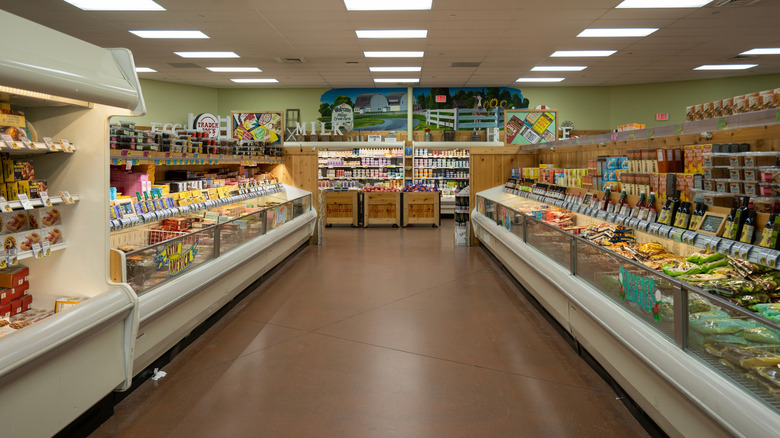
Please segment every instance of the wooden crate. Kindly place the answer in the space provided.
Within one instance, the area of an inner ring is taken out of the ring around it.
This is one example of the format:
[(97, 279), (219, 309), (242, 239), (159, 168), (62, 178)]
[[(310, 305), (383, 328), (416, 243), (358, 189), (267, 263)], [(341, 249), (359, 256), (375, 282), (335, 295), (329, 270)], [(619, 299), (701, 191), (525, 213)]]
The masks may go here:
[(410, 224), (425, 224), (439, 226), (440, 220), (441, 192), (408, 192), (403, 194), (403, 226), (405, 227)]
[(392, 225), (397, 227), (401, 226), (401, 192), (370, 192), (368, 193), (363, 193), (363, 208), (364, 226), (379, 224)]
[(349, 191), (347, 192), (324, 192), (323, 195), (325, 225), (340, 224), (350, 224), (357, 228), (359, 217), (358, 191)]

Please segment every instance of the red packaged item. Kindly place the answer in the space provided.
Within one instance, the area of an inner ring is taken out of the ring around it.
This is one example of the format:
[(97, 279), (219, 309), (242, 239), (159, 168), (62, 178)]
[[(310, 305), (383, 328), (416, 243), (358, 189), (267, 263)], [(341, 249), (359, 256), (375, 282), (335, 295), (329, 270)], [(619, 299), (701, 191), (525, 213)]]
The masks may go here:
[(29, 267), (19, 265), (19, 266), (9, 268), (0, 271), (0, 287), (5, 288), (14, 288), (20, 286), (28, 282), (29, 272)]
[(12, 301), (10, 304), (11, 309), (10, 310), (10, 316), (13, 316), (22, 312), (24, 308), (24, 298), (19, 298), (19, 299)]
[(22, 306), (22, 312), (26, 311), (31, 309), (32, 307), (33, 298), (32, 295), (25, 295), (21, 298)]
[(0, 318), (7, 318), (11, 316), (11, 306), (9, 302), (8, 304), (0, 305)]

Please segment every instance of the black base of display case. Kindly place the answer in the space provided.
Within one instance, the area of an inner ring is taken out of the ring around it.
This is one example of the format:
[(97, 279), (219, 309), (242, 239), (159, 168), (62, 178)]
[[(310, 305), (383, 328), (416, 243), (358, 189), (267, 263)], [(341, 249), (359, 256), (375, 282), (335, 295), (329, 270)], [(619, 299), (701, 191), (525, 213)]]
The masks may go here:
[(517, 299), (517, 295), (521, 295), (537, 309), (540, 313), (572, 348), (612, 389), (615, 393), (616, 397), (626, 408), (652, 438), (668, 438), (668, 436), (656, 423), (624, 390), (620, 385), (592, 355), (558, 322), (532, 294), (525, 289), (522, 285), (503, 264), (500, 260), (485, 247), (481, 246), (484, 251), (499, 265), (504, 273), (510, 278), (517, 288), (515, 294), (512, 298)]
[(87, 437), (114, 414), (114, 407), (135, 391), (139, 387), (155, 374), (159, 370), (168, 364), (180, 353), (219, 321), (238, 304), (276, 273), (301, 252), (309, 246), (308, 240), (300, 246), (282, 261), (255, 281), (195, 328), (175, 345), (164, 353), (150, 365), (135, 375), (131, 386), (127, 391), (110, 393), (54, 436), (57, 438)]

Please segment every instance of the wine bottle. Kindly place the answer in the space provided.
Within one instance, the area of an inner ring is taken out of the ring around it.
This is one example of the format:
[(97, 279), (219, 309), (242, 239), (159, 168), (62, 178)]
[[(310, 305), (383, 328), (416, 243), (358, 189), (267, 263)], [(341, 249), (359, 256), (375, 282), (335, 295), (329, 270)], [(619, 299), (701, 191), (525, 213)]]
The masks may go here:
[(705, 211), (705, 207), (703, 203), (697, 203), (694, 211), (691, 218), (688, 229), (690, 230), (694, 230), (698, 229), (700, 222), (704, 215)]
[(659, 213), (658, 220), (658, 222), (662, 224), (666, 224), (670, 214), (670, 207), (672, 202), (672, 198), (667, 198), (667, 199), (664, 205)]
[(599, 207), (601, 211), (602, 210), (606, 211), (610, 203), (610, 198), (611, 190), (607, 187), (605, 189), (603, 198)]
[(673, 200), (672, 204), (670, 206), (670, 215), (667, 221), (667, 225), (673, 225), (677, 216), (677, 213), (681, 205), (680, 194), (682, 194), (678, 191), (676, 191)]
[(650, 195), (647, 201), (645, 209), (646, 213), (643, 220), (645, 220), (651, 223), (655, 223), (658, 217), (658, 213), (655, 206), (656, 200), (654, 192), (650, 192)]
[(682, 206), (680, 211), (678, 213), (677, 228), (687, 229), (690, 223), (691, 216), (691, 212), (690, 210), (691, 206), (691, 202), (685, 202)]
[(772, 245), (772, 238), (776, 216), (776, 213), (773, 211), (770, 215), (762, 230), (761, 236), (759, 240), (759, 246), (766, 248), (774, 248), (774, 245)]
[(732, 226), (733, 231), (730, 238), (733, 240), (740, 240), (743, 226), (748, 217), (750, 204), (749, 201), (749, 197), (743, 197), (741, 206), (737, 209), (733, 225)]
[(729, 239), (734, 239), (733, 235), (734, 229), (734, 225), (737, 214), (737, 210), (739, 207), (739, 202), (737, 198), (734, 198), (732, 207), (725, 221), (724, 228), (723, 237)]
[(752, 244), (755, 238), (756, 212), (751, 209), (749, 209), (747, 215), (747, 219), (746, 219), (742, 228), (740, 237), (739, 241), (743, 243)]
[(640, 194), (639, 200), (637, 202), (635, 206), (631, 212), (631, 217), (634, 218), (640, 218), (641, 211), (646, 208), (646, 196), (644, 191), (643, 190)]

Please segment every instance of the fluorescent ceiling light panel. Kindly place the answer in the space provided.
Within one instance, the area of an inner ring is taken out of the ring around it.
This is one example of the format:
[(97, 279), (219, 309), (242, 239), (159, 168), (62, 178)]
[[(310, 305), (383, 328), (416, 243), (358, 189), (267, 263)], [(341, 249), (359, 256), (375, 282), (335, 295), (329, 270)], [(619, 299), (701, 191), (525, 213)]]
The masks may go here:
[(379, 83), (412, 83), (412, 82), (416, 83), (420, 81), (420, 79), (414, 78), (395, 79), (389, 78), (383, 78), (379, 79), (374, 79), (374, 82)]
[(701, 7), (711, 2), (713, 0), (624, 0), (623, 2), (616, 6), (616, 8), (694, 8)]
[(68, 3), (83, 10), (96, 11), (165, 11), (163, 7), (151, 0), (64, 0)]
[(546, 78), (541, 77), (535, 78), (521, 78), (523, 77), (516, 79), (516, 82), (560, 82), (564, 80), (565, 78), (548, 77)]
[(348, 11), (381, 11), (404, 10), (431, 10), (432, 6), (432, 0), (344, 0), (344, 3)]
[(209, 37), (201, 31), (185, 30), (131, 30), (130, 32), (142, 38), (167, 39), (208, 39)]
[(427, 38), (427, 30), (355, 30), (357, 37), (363, 39), (375, 39), (406, 38)]
[(740, 55), (775, 55), (780, 54), (780, 48), (756, 48), (740, 53)]
[(262, 72), (262, 70), (256, 67), (205, 67), (209, 70), (213, 72), (218, 72), (222, 73), (227, 72), (240, 72), (244, 73), (249, 72)]
[(577, 37), (644, 37), (650, 35), (659, 29), (657, 28), (590, 28), (582, 31)]
[(424, 56), (424, 51), (364, 51), (364, 56), (370, 58), (378, 57), (395, 58), (420, 58)]
[(581, 71), (587, 68), (587, 66), (536, 66), (531, 69), (531, 71)]
[(138, 73), (148, 73), (157, 72), (157, 71), (151, 68), (147, 67), (136, 67), (135, 70)]
[(552, 54), (551, 57), (607, 57), (617, 52), (614, 50), (581, 50), (579, 51), (557, 51)]
[(238, 79), (231, 79), (231, 81), (238, 83), (278, 83), (278, 80), (270, 78), (240, 78)]
[(197, 51), (193, 52), (173, 52), (177, 55), (184, 58), (240, 58), (237, 54), (233, 52), (200, 52)]
[(369, 67), (370, 72), (420, 72), (423, 67)]
[(759, 64), (726, 64), (722, 65), (704, 65), (694, 68), (694, 70), (744, 70), (752, 68), (757, 66)]

